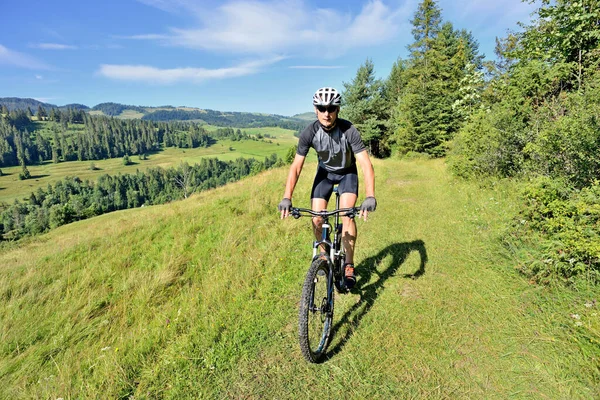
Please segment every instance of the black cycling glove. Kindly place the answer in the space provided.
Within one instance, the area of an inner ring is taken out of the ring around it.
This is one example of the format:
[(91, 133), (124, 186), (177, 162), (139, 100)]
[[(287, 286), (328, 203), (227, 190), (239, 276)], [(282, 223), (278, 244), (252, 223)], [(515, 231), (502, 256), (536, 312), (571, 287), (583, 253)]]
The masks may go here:
[(376, 197), (367, 197), (363, 202), (360, 207), (361, 212), (367, 211), (370, 212), (375, 211), (377, 206), (377, 202), (375, 198)]
[(289, 213), (292, 206), (292, 203), (290, 199), (286, 198), (285, 198), (279, 203), (278, 208), (279, 211), (284, 211), (284, 210)]

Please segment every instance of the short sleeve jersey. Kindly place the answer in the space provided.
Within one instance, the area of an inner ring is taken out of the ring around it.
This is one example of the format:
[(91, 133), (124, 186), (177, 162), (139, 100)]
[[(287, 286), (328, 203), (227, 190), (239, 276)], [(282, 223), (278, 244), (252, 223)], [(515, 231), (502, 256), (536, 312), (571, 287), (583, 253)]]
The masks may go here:
[(319, 166), (330, 172), (337, 173), (355, 165), (356, 161), (354, 155), (360, 153), (366, 149), (363, 143), (359, 132), (349, 121), (338, 118), (336, 126), (332, 130), (328, 132), (323, 129), (320, 123), (316, 121), (305, 128), (300, 135), (297, 150), (297, 155), (306, 156), (311, 146), (317, 153), (319, 161)]

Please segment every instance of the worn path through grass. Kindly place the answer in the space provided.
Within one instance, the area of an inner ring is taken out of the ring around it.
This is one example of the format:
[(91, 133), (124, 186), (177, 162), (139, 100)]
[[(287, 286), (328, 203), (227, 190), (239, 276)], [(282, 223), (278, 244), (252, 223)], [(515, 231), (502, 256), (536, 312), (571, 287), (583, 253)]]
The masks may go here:
[[(5, 306), (0, 312), (0, 398), (30, 397), (43, 398), (294, 398), (521, 399), (590, 399), (600, 393), (598, 338), (582, 328), (597, 316), (596, 289), (578, 292), (534, 286), (513, 270), (514, 262), (498, 240), (506, 221), (514, 212), (514, 188), (507, 183), (482, 187), (450, 178), (442, 161), (385, 161), (375, 161), (379, 207), (367, 222), (359, 222), (358, 287), (353, 293), (337, 297), (334, 335), (327, 361), (318, 365), (306, 364), (297, 345), (297, 309), (302, 282), (310, 259), (311, 236), (308, 219), (279, 221), (276, 211), (287, 172), (281, 168), (172, 204), (124, 211), (65, 226), (39, 237), (8, 248), (0, 255), (0, 296)], [(305, 168), (293, 200), (297, 206), (307, 205), (315, 165), (311, 163)]]

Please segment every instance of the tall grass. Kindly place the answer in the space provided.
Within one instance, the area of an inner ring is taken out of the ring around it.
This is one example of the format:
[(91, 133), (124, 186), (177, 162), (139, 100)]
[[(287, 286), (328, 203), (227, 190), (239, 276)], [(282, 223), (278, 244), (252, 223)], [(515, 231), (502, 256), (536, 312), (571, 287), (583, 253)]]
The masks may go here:
[[(514, 209), (513, 188), (508, 184), (482, 187), (450, 178), (442, 161), (375, 161), (379, 209), (366, 222), (358, 221), (359, 237), (356, 257), (359, 279), (356, 291), (337, 298), (334, 335), (327, 362), (315, 366), (304, 362), (297, 344), (297, 309), (303, 277), (310, 263), (311, 234), (308, 220), (279, 220), (276, 210), (287, 174), (285, 169), (270, 171), (180, 202), (113, 213), (62, 227), (49, 233), (6, 248), (0, 256), (0, 398), (334, 398), (593, 398), (600, 390), (598, 347), (596, 289), (574, 293), (532, 285), (515, 272), (512, 257), (496, 240)], [(314, 165), (308, 164), (293, 199), (296, 204), (307, 206)]]

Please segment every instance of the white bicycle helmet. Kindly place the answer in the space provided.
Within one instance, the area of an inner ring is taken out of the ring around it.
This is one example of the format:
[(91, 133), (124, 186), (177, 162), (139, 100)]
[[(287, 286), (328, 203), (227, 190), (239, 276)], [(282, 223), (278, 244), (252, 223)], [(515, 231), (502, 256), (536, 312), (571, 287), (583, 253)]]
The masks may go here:
[(330, 106), (328, 105), (340, 106), (341, 102), (341, 96), (339, 92), (335, 88), (329, 87), (325, 87), (317, 90), (313, 97), (313, 105), (317, 106), (321, 105), (322, 106)]

